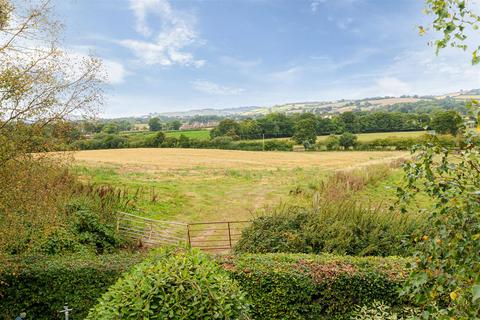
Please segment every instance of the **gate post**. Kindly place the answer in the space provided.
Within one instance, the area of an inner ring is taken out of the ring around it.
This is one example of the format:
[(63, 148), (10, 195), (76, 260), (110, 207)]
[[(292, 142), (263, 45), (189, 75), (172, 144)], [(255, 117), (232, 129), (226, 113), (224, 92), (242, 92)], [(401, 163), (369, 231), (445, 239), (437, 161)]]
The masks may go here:
[(190, 230), (190, 224), (187, 224), (187, 236), (188, 246), (191, 247), (191, 243)]
[(230, 249), (232, 249), (232, 245), (231, 232), (230, 222), (227, 222), (228, 227), (228, 231), (229, 241)]

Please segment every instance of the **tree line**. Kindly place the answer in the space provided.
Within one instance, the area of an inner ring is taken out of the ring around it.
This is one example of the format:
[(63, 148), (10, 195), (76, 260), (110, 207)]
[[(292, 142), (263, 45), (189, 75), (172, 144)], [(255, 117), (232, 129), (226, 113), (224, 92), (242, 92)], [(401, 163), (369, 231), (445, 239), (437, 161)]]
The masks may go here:
[(453, 110), (436, 111), (432, 114), (420, 113), (409, 113), (380, 111), (374, 112), (346, 112), (330, 117), (319, 116), (311, 113), (305, 113), (290, 115), (279, 113), (272, 113), (257, 119), (250, 118), (239, 121), (227, 118), (221, 121), (211, 132), (211, 137), (228, 136), (235, 140), (242, 140), (266, 138), (292, 137), (298, 143), (308, 142), (314, 145), (317, 135), (342, 134), (346, 132), (355, 133), (389, 132), (404, 131), (418, 131), (427, 129), (434, 130), (442, 134), (456, 134), (462, 122), (462, 118), (458, 112)]

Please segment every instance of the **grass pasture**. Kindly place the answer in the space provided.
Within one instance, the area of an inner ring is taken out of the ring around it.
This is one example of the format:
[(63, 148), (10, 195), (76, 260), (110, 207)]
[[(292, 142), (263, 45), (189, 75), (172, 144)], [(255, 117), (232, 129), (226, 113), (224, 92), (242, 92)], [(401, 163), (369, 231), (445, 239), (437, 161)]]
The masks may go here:
[[(363, 142), (367, 142), (372, 141), (377, 139), (396, 138), (415, 138), (423, 136), (427, 132), (423, 131), (405, 131), (403, 132), (390, 132), (368, 133), (362, 133), (356, 134), (358, 141)], [(326, 140), (330, 136), (326, 135), (321, 136), (317, 136), (317, 142), (321, 142)], [(272, 139), (265, 139), (265, 141), (278, 139), (281, 140), (288, 140), (292, 138), (274, 138)], [(245, 140), (248, 141), (263, 141), (260, 139), (255, 140)]]
[(169, 131), (165, 132), (166, 136), (169, 136), (179, 138), (182, 134), (189, 138), (194, 139), (210, 139), (210, 131), (208, 130), (186, 130), (182, 131)]
[[(163, 219), (185, 221), (239, 220), (251, 218), (256, 210), (277, 204), (281, 201), (295, 201), (295, 197), (290, 196), (290, 191), (295, 190), (298, 186), (311, 187), (319, 183), (329, 171), (379, 163), (407, 156), (407, 152), (328, 152), (314, 153), (260, 152), (196, 149), (165, 149), (124, 149), (81, 151), (74, 153), (78, 172), (84, 180), (97, 184), (110, 184), (115, 186), (134, 190), (139, 188), (146, 193), (145, 199), (137, 203), (140, 213), (146, 216)], [(149, 201), (149, 194), (154, 194), (155, 201)]]

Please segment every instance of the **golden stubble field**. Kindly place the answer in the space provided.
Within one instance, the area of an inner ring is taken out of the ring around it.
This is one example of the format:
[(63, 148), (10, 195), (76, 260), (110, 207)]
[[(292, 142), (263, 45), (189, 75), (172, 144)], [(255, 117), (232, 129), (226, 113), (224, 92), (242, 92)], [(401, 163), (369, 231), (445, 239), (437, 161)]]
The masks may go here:
[(193, 221), (238, 220), (248, 219), (262, 209), (284, 203), (295, 203), (298, 199), (293, 190), (309, 190), (318, 186), (329, 172), (385, 162), (408, 156), (408, 152), (257, 152), (207, 149), (150, 149), (128, 149), (81, 151), (73, 153), (79, 175), (84, 179), (96, 184), (109, 184), (117, 187), (134, 189), (141, 188), (147, 193), (153, 192), (158, 196), (156, 202), (140, 201), (138, 206), (142, 214), (149, 217), (188, 222)]
[(73, 154), (75, 161), (90, 165), (113, 165), (132, 170), (151, 170), (166, 171), (182, 169), (226, 169), (247, 170), (256, 169), (261, 170), (307, 168), (316, 168), (320, 170), (332, 170), (387, 161), (407, 156), (408, 152), (393, 152), (389, 151), (369, 152), (348, 151), (344, 152), (263, 152), (209, 149), (153, 148), (140, 148), (138, 149), (124, 149), (102, 150), (80, 151)]

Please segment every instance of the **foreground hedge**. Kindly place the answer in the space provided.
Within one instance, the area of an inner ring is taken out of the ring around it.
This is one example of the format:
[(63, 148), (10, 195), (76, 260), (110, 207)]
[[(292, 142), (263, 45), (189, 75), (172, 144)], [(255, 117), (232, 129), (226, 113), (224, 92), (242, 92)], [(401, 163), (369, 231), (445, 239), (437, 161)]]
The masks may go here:
[(162, 248), (154, 252), (151, 258), (136, 266), (129, 272), (120, 278), (102, 297), (99, 302), (89, 313), (87, 320), (108, 319), (117, 319), (121, 314), (121, 319), (129, 320), (148, 319), (152, 320), (175, 319), (231, 319), (247, 319), (249, 306), (246, 297), (240, 290), (239, 285), (228, 276), (210, 256), (195, 249)]
[(238, 281), (243, 290), (251, 300), (253, 304), (250, 316), (254, 319), (348, 319), (357, 305), (370, 305), (374, 300), (381, 301), (393, 307), (401, 306), (406, 303), (398, 297), (398, 290), (408, 273), (406, 267), (407, 259), (394, 257), (387, 258), (371, 257), (357, 257), (326, 255), (288, 254), (247, 254), (243, 255), (219, 258), (222, 265), (230, 274), (232, 278)]
[(82, 319), (86, 317), (88, 310), (96, 304), (97, 300), (117, 279), (124, 272), (143, 259), (142, 254), (132, 254), (124, 253), (97, 256), (93, 255), (83, 256), (75, 255), (62, 257), (58, 256), (52, 257), (39, 256), (35, 257), (20, 256), (13, 258), (0, 258), (0, 319), (13, 319), (22, 311), (27, 312), (28, 319), (44, 320), (62, 319), (62, 314), (58, 313), (66, 302), (73, 310), (72, 319)]

